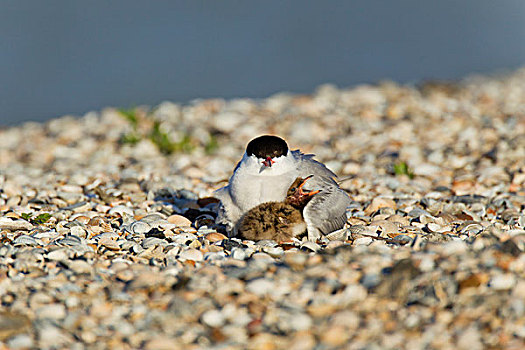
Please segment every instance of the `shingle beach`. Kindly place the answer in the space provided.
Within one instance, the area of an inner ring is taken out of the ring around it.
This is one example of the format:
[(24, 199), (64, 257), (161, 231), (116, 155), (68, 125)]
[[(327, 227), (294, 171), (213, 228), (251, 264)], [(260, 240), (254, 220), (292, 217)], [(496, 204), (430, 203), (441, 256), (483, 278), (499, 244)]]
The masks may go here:
[[(30, 123), (0, 130), (0, 349), (468, 349), (525, 349), (525, 69), (502, 76), (474, 76), (455, 83), (423, 83), (413, 87), (387, 82), (344, 89), (325, 84), (311, 95), (278, 94), (265, 99), (199, 100), (183, 105), (170, 102), (125, 111), (109, 108), (80, 117), (61, 117), (42, 124)], [(344, 232), (333, 240), (278, 242), (228, 239), (213, 226), (218, 204), (212, 192), (226, 183), (249, 140), (267, 132), (285, 138), (291, 148), (314, 154), (340, 177), (342, 186), (353, 198)]]

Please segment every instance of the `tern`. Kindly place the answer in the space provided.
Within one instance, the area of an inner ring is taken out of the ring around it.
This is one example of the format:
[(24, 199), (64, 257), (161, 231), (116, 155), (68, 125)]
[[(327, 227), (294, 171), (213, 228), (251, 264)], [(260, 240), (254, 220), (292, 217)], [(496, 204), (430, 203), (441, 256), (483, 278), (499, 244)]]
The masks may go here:
[(215, 197), (220, 200), (219, 211), (216, 222), (225, 226), (229, 236), (236, 236), (238, 232), (238, 223), (242, 216), (251, 209), (264, 202), (281, 202), (285, 200), (288, 190), (293, 182), (299, 177), (305, 178), (313, 174), (312, 180), (307, 183), (308, 190), (320, 190), (321, 192), (313, 197), (304, 208), (303, 215), (306, 223), (309, 240), (315, 240), (343, 227), (346, 220), (346, 207), (351, 203), (351, 199), (345, 191), (341, 189), (336, 181), (337, 176), (323, 164), (313, 159), (314, 155), (303, 153), (299, 150), (290, 150), (285, 140), (277, 136), (271, 135), (262, 135), (250, 141), (247, 146), (244, 155), (235, 168), (228, 184), (215, 192)]

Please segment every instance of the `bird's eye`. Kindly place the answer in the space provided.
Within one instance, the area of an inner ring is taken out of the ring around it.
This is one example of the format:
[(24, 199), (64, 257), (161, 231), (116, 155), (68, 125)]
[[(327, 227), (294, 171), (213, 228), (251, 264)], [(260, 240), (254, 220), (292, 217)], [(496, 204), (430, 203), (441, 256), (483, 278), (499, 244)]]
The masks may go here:
[(296, 191), (296, 188), (292, 188), (291, 191), (292, 193)]

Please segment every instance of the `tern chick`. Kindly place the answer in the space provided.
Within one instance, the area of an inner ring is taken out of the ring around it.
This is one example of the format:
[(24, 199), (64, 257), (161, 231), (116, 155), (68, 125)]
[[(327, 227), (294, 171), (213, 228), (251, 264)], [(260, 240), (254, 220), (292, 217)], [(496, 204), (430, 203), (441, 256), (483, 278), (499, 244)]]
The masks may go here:
[(282, 202), (271, 202), (263, 203), (251, 209), (241, 218), (238, 229), (238, 232), (241, 238), (253, 240), (260, 240), (271, 239), (280, 242), (289, 241), (294, 237), (299, 236), (305, 233), (307, 228), (302, 212), (304, 208), (314, 195), (320, 192), (320, 190), (310, 191), (304, 189), (303, 185), (313, 176), (309, 176), (305, 178), (298, 177), (288, 189), (286, 199)]

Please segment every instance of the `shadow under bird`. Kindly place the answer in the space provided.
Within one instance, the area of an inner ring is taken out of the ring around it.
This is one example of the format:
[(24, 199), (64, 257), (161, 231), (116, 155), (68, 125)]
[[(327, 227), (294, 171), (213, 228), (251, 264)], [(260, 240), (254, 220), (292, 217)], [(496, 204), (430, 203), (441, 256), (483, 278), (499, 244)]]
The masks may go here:
[(230, 236), (237, 236), (239, 221), (246, 212), (260, 204), (267, 202), (281, 202), (285, 200), (288, 190), (293, 182), (299, 177), (314, 176), (307, 184), (308, 189), (318, 189), (322, 191), (312, 198), (306, 205), (303, 211), (304, 220), (307, 226), (308, 240), (314, 240), (342, 228), (346, 220), (345, 211), (351, 200), (347, 193), (341, 189), (336, 181), (337, 176), (323, 164), (313, 159), (314, 155), (303, 153), (299, 150), (290, 150), (285, 140), (279, 137), (271, 135), (262, 135), (250, 141), (242, 158), (236, 166), (227, 186), (215, 191), (215, 197), (221, 201), (216, 223), (224, 225)]
[(309, 191), (302, 187), (311, 176), (304, 178), (298, 177), (289, 188), (284, 202), (269, 202), (263, 203), (249, 210), (240, 220), (238, 227), (238, 234), (241, 238), (253, 240), (260, 240), (271, 239), (280, 242), (290, 241), (295, 237), (300, 236), (306, 232), (307, 228), (303, 216), (303, 212), (304, 208), (314, 195), (318, 194), (321, 190)]

